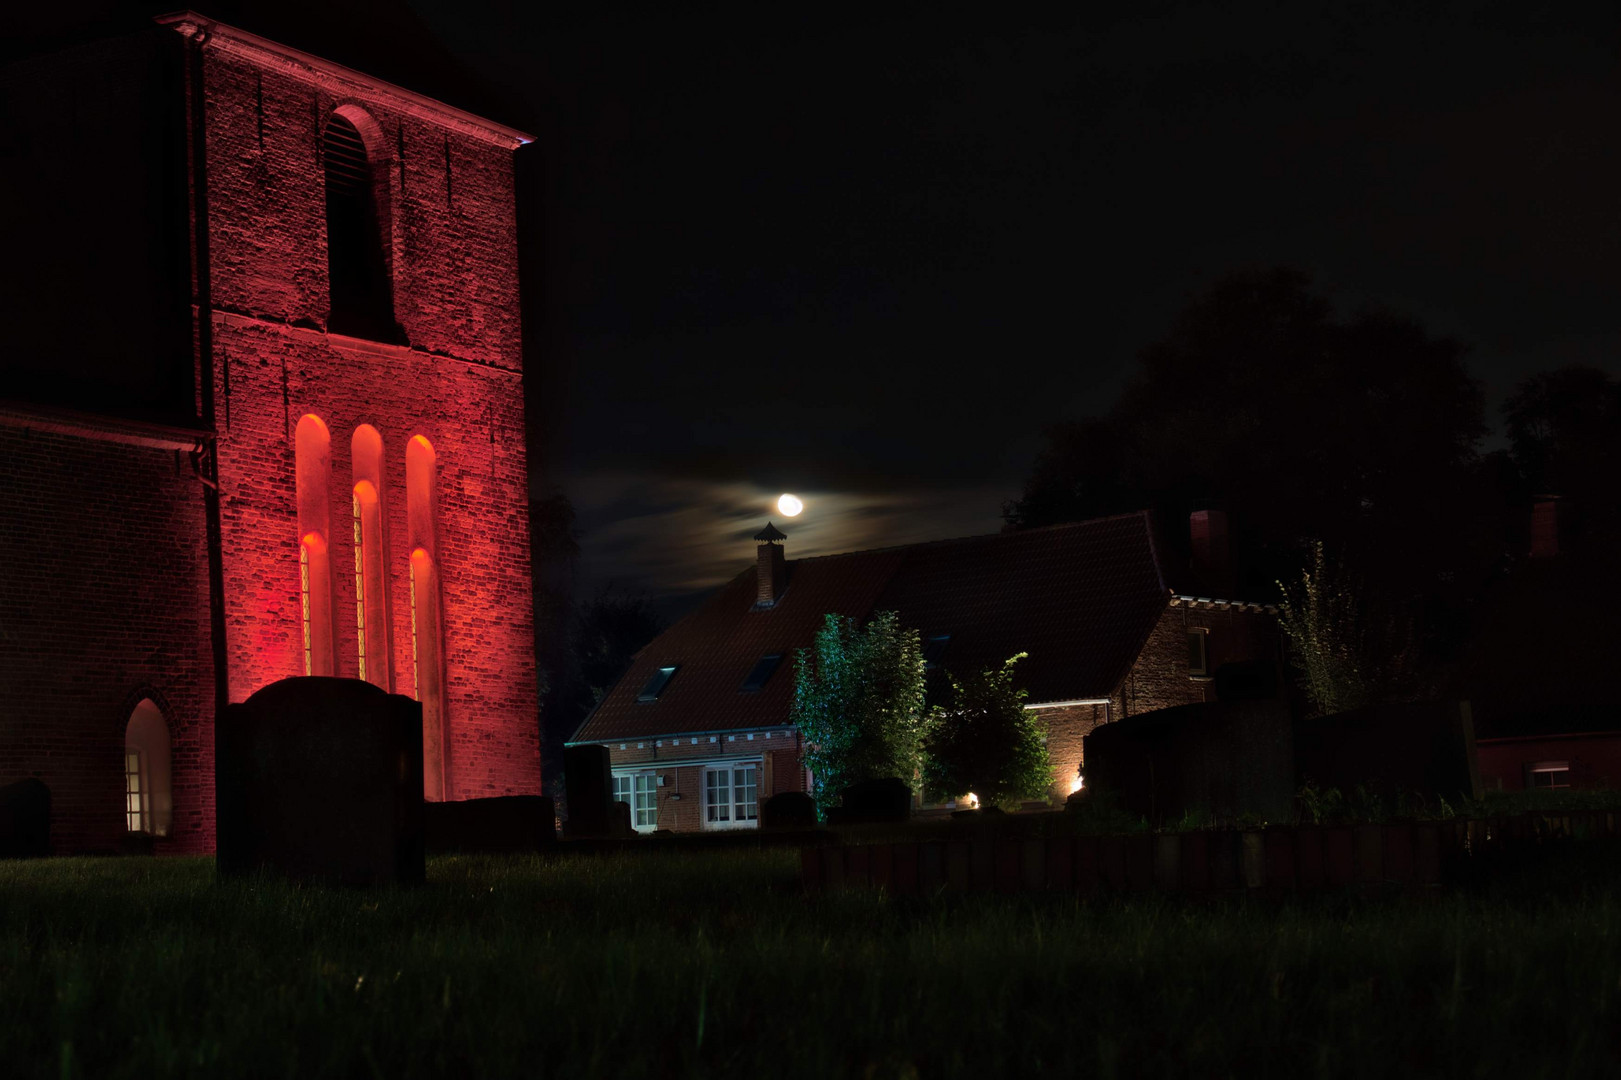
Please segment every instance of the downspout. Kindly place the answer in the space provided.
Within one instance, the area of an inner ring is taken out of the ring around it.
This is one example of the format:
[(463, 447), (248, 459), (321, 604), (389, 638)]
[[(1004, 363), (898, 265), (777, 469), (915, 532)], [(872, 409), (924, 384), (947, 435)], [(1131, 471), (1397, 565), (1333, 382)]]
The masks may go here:
[(193, 254), (197, 344), (200, 361), (202, 425), (210, 438), (196, 453), (197, 472), (204, 485), (204, 495), (209, 587), (211, 645), (214, 674), (215, 719), (221, 717), (230, 700), (224, 595), (222, 533), (218, 471), (208, 203), (206, 152), (206, 116), (203, 47), (210, 35), (206, 28), (199, 28), (189, 35), (186, 55), (188, 80), (192, 203)]

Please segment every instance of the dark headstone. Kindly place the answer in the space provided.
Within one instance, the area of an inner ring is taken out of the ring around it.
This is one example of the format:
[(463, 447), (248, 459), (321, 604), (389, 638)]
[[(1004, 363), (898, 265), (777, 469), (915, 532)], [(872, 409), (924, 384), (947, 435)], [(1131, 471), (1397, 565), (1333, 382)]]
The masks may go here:
[(152, 834), (141, 832), (126, 832), (120, 839), (117, 850), (120, 856), (152, 856), (156, 854), (155, 838)]
[(909, 820), (911, 812), (912, 792), (909, 786), (900, 778), (885, 778), (860, 782), (845, 789), (843, 793), (840, 819), (843, 824), (896, 822)]
[(1291, 718), (1284, 701), (1241, 701), (1197, 703), (1145, 713), (1098, 727), (1083, 740), (1087, 786), (1069, 800), (1069, 806), (1084, 807), (1091, 799), (1104, 798), (1131, 815), (1146, 817), (1154, 826), (1175, 822), (1191, 811), (1205, 812), (1225, 820), (1248, 814), (1275, 821), (1288, 819), (1296, 787)]
[(430, 853), (527, 853), (539, 851), (556, 841), (553, 801), (545, 796), (504, 796), (447, 802), (427, 803), (424, 807), (424, 829), (426, 849)]
[(609, 805), (609, 835), (615, 838), (628, 838), (635, 835), (632, 818), (630, 804), (622, 801), (615, 801)]
[(28, 778), (0, 788), (0, 857), (42, 857), (50, 854), (49, 833), (50, 829), (51, 795), (48, 786), (36, 778)]
[(790, 791), (774, 794), (763, 803), (761, 822), (762, 828), (769, 830), (800, 829), (814, 828), (816, 824), (815, 800), (807, 793)]
[(359, 680), (301, 676), (282, 680), (258, 691), (244, 703), (228, 705), (216, 726), (217, 865), (222, 874), (247, 874), (264, 868), (293, 879), (350, 884), (419, 883), (424, 879), (422, 709), (420, 703)]
[(564, 751), (565, 780), (568, 817), (564, 825), (565, 835), (571, 837), (598, 837), (609, 835), (612, 792), (609, 749), (603, 745), (567, 746)]

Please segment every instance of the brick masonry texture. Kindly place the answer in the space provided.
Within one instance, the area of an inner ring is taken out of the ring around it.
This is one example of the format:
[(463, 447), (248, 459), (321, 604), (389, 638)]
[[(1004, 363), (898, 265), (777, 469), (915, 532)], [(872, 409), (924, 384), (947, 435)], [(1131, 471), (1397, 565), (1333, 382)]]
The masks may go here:
[(716, 733), (609, 743), (611, 764), (615, 770), (651, 771), (664, 777), (664, 786), (658, 789), (658, 828), (686, 832), (703, 830), (704, 764), (724, 759), (759, 760), (758, 795), (761, 802), (779, 792), (805, 790), (804, 770), (800, 762), (801, 743), (794, 729), (780, 727), (769, 731)]
[[(209, 52), (205, 65), (208, 196), (215, 378), (231, 699), (239, 702), (270, 681), (302, 673), (302, 633), (292, 431), (303, 414), (319, 415), (331, 432), (330, 527), (338, 675), (359, 675), (350, 525), (351, 437), (361, 423), (375, 426), (383, 438), (385, 538), (393, 689), (414, 693), (404, 478), (404, 446), (419, 434), (433, 445), (438, 470), (437, 561), (442, 587), (450, 798), (540, 793), (540, 778), (527, 515), (527, 484), (511, 146), (434, 125), (386, 90), (302, 79), (236, 56)], [(319, 153), (324, 126), (336, 108), (356, 122), (368, 144), (396, 313), (410, 346), (382, 345), (323, 333), (328, 304), (324, 175)]]
[[(126, 416), (213, 432), (217, 446), (228, 699), (239, 702), (270, 682), (304, 673), (293, 430), (302, 414), (315, 413), (331, 431), (329, 530), (337, 675), (359, 674), (351, 519), (351, 436), (370, 423), (382, 434), (387, 631), (368, 628), (368, 643), (386, 640), (394, 692), (414, 694), (404, 455), (413, 435), (431, 441), (437, 466), (436, 564), (441, 587), (449, 798), (541, 792), (512, 153), (512, 135), (377, 82), (254, 44), (217, 26), (200, 50), (174, 29), (164, 28), (26, 64), (0, 75), (12, 111), (72, 95), (79, 122), (131, 133), (127, 182), (77, 167), (78, 139), (21, 139), (36, 158), (55, 146), (62, 177), (91, 176), (114, 195), (99, 200), (74, 187), (63, 196), (77, 231), (131, 257), (107, 259), (83, 243), (62, 244), (80, 258), (28, 296), (31, 358), (13, 389), (34, 407)], [(3, 550), (7, 566), (0, 601), (0, 783), (35, 775), (52, 787), (57, 851), (111, 851), (123, 836), (123, 733), (131, 710), (145, 696), (159, 704), (173, 737), (173, 833), (159, 851), (213, 850), (213, 666), (204, 488), (184, 453), (34, 427), (14, 416), (0, 429)], [(322, 132), (335, 110), (352, 120), (368, 143), (396, 317), (409, 344), (382, 344), (327, 334), (329, 296)], [(210, 275), (198, 281), (188, 224), (203, 233)], [(206, 191), (196, 192), (195, 120), (200, 115)], [(130, 307), (155, 312), (146, 322), (126, 317)], [(33, 196), (49, 201), (50, 185), (34, 181)], [(200, 58), (202, 101), (191, 77)]]
[(13, 427), (0, 427), (0, 480), (7, 510), (0, 517), (0, 558), (7, 570), (0, 610), (0, 781), (38, 776), (53, 792), (52, 844), (57, 852), (114, 850), (124, 832), (124, 733), (132, 711), (142, 698), (151, 698), (163, 713), (172, 738), (174, 828), (159, 850), (194, 852), (213, 849), (212, 714), (214, 692), (210, 651), (203, 490), (183, 454)]

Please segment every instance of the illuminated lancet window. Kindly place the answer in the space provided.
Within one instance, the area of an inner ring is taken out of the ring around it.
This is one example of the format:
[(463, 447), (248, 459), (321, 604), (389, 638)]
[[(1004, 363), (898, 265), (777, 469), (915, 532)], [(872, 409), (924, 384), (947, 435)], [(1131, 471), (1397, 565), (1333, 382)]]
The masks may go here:
[(352, 519), (359, 677), (392, 693), (391, 655), (387, 598), (385, 525), (384, 517), (383, 446), (380, 434), (371, 425), (360, 425), (352, 437)]
[(437, 533), (436, 457), (431, 443), (422, 435), (412, 437), (406, 448), (407, 514), (414, 693), (423, 706), (424, 794), (430, 801), (450, 798), (447, 726), (443, 686), (443, 649)]
[(395, 342), (403, 340), (393, 310), (388, 253), (389, 219), (388, 169), (376, 161), (368, 142), (380, 146), (380, 132), (365, 113), (347, 106), (331, 116), (323, 136), (322, 150), (325, 178), (330, 300), (329, 328), (335, 332), (374, 340)]
[(124, 756), (125, 760), (125, 809), (127, 830), (164, 837), (169, 835), (172, 822), (170, 735), (168, 726), (159, 708), (149, 699), (140, 702), (133, 711), (126, 727)]
[(330, 438), (325, 422), (308, 413), (299, 420), (295, 433), (295, 466), (300, 566), (299, 570), (303, 648), (303, 670), (306, 675), (334, 675), (332, 587), (328, 537), (330, 454)]

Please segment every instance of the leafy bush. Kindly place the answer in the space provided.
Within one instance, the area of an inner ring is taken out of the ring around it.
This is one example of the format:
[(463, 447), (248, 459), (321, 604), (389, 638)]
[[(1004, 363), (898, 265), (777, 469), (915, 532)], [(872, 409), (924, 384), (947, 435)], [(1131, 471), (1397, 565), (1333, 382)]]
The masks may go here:
[(921, 769), (923, 742), (929, 720), (925, 704), (925, 668), (918, 631), (901, 629), (895, 612), (878, 612), (862, 629), (853, 618), (828, 613), (811, 649), (800, 649), (796, 656), (796, 682), (790, 719), (805, 739), (804, 765), (814, 773), (813, 793), (820, 815), (836, 804), (841, 791), (857, 781), (897, 777), (914, 784)]
[(1048, 797), (1053, 767), (1043, 739), (1043, 729), (1035, 714), (1024, 708), (1026, 692), (1013, 686), (1013, 666), (1027, 654), (1018, 653), (999, 668), (972, 675), (962, 681), (949, 676), (949, 700), (936, 714), (925, 742), (924, 788), (942, 800), (975, 792), (982, 805), (1015, 808), (1022, 800)]

